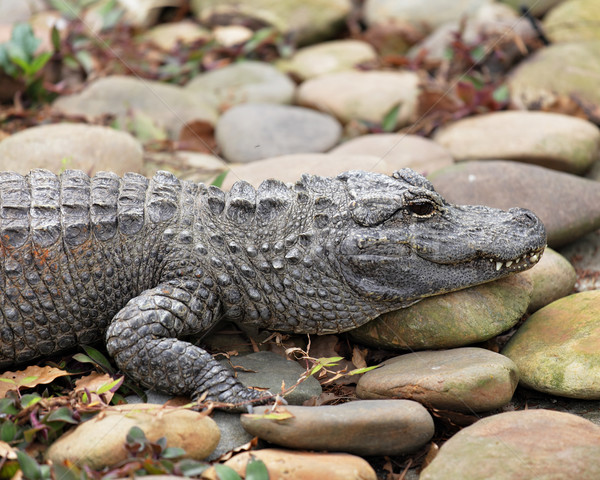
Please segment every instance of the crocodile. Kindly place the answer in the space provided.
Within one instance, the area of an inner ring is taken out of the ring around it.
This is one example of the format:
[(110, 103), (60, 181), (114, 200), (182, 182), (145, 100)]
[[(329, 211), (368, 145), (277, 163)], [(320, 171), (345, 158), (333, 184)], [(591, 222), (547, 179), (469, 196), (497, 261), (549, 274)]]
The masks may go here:
[(142, 386), (172, 394), (183, 394), (236, 405), (264, 399), (264, 393), (242, 385), (233, 374), (196, 343), (223, 318), (258, 329), (300, 333), (323, 334), (352, 330), (388, 311), (408, 306), (423, 298), (479, 284), (530, 268), (538, 261), (547, 241), (544, 226), (531, 211), (516, 208), (504, 211), (483, 206), (455, 206), (446, 202), (427, 179), (407, 168), (388, 175), (353, 170), (331, 178), (305, 175), (293, 185), (270, 179), (255, 187), (238, 180), (227, 194), (217, 187), (181, 180), (167, 172), (158, 172), (150, 179), (131, 172), (121, 177), (105, 171), (90, 177), (81, 171), (67, 170), (59, 176), (39, 168), (26, 175), (0, 172), (0, 367), (8, 367), (104, 340), (108, 351), (120, 370)]

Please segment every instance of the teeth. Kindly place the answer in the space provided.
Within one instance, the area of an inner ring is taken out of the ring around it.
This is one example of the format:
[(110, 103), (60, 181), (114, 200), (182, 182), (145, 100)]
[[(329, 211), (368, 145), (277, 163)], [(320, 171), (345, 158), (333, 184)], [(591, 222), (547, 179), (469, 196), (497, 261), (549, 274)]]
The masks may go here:
[(521, 270), (538, 262), (540, 258), (540, 252), (527, 254), (514, 260), (509, 260), (505, 262), (498, 261), (491, 258), (488, 259), (493, 265), (495, 261), (495, 267), (496, 271), (500, 271), (503, 268), (508, 268), (513, 267), (513, 271)]

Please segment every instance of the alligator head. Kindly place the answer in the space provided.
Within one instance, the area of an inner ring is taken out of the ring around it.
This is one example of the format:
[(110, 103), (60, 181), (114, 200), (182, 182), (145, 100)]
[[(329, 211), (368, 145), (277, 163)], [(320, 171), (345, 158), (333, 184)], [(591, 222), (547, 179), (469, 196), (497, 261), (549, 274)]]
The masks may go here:
[(346, 234), (339, 242), (339, 265), (348, 284), (363, 296), (374, 302), (390, 303), (395, 307), (408, 305), (428, 296), (456, 290), (494, 280), (513, 272), (525, 270), (537, 263), (546, 245), (546, 234), (542, 222), (529, 210), (514, 208), (507, 211), (481, 206), (457, 206), (449, 204), (436, 192), (429, 181), (409, 169), (403, 169), (390, 176), (359, 171), (346, 172), (337, 178), (346, 184), (350, 225), (345, 228)]

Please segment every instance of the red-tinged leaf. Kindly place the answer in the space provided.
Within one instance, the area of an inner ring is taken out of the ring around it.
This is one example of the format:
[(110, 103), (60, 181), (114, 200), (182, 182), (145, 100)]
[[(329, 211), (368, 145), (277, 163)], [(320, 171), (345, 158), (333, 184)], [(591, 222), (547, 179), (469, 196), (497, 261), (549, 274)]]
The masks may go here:
[(73, 415), (70, 409), (66, 407), (60, 407), (50, 413), (46, 419), (47, 422), (55, 421), (73, 424), (78, 424), (79, 422), (73, 418)]

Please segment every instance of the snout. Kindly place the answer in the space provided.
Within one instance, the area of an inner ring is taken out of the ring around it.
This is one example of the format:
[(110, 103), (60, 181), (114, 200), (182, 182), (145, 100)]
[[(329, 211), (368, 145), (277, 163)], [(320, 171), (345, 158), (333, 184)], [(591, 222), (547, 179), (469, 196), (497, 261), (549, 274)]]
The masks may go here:
[(530, 210), (522, 208), (512, 208), (507, 211), (512, 214), (514, 219), (518, 222), (523, 226), (529, 229), (534, 233), (539, 235), (543, 234), (545, 242), (546, 233), (545, 228), (542, 222), (536, 214)]
[(512, 208), (507, 211), (513, 216), (514, 221), (521, 227), (523, 242), (532, 249), (540, 249), (546, 246), (547, 242), (547, 235), (544, 225), (538, 216), (533, 212), (527, 209), (521, 208)]

